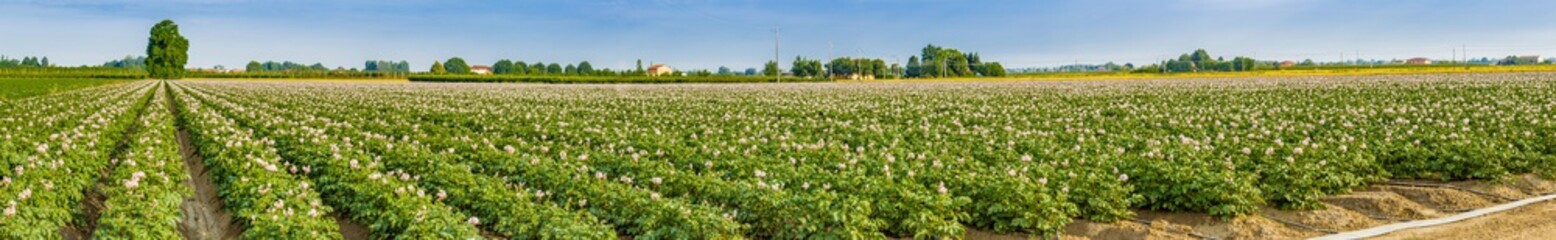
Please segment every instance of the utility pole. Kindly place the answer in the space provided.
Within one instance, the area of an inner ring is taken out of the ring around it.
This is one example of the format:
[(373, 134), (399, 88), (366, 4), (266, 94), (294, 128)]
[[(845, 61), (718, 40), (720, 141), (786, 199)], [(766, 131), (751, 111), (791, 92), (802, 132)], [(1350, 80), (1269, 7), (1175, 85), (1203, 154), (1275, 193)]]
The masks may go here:
[(775, 54), (774, 59), (775, 69), (775, 82), (781, 82), (782, 71), (781, 70), (781, 64), (778, 64), (780, 60), (779, 36), (779, 27), (775, 26), (773, 30), (775, 39)]
[(827, 77), (831, 77), (832, 68), (836, 66), (830, 66), (832, 65), (830, 61), (835, 58), (834, 50), (834, 45), (832, 40), (829, 40), (828, 45), (828, 58), (822, 60), (825, 68), (821, 74), (822, 75)]

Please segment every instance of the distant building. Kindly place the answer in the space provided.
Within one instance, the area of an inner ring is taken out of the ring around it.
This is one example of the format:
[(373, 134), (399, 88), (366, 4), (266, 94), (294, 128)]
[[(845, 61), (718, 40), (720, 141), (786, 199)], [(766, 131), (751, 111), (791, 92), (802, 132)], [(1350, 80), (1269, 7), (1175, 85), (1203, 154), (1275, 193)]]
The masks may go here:
[(1428, 58), (1421, 57), (1417, 57), (1415, 58), (1411, 58), (1406, 60), (1405, 63), (1411, 65), (1427, 65), (1432, 64), (1432, 60)]
[(647, 68), (647, 76), (657, 76), (669, 74), (673, 73), (674, 71), (672, 68), (664, 64), (653, 64)]
[(480, 75), (488, 75), (492, 74), (492, 70), (490, 66), (484, 65), (475, 65), (470, 67), (471, 73), (472, 73)]
[(834, 79), (845, 80), (874, 80), (875, 78), (873, 74), (867, 74), (851, 73), (844, 76), (834, 76)]
[(1289, 68), (1294, 66), (1297, 64), (1293, 61), (1287, 60), (1279, 63), (1279, 67), (1282, 68)]
[(1542, 57), (1538, 55), (1526, 55), (1524, 56), (1518, 56), (1517, 58), (1517, 62), (1521, 63), (1540, 64), (1544, 62), (1544, 59), (1540, 58)]

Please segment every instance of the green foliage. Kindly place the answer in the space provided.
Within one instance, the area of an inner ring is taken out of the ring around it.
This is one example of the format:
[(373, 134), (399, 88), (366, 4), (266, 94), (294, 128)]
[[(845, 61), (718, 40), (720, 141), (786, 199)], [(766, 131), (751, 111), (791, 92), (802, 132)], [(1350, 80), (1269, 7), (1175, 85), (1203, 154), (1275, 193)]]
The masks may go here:
[(377, 60), (375, 61), (366, 61), (362, 71), (367, 72), (377, 72), (400, 73), (411, 73), (409, 63), (403, 60), (398, 62), (383, 60)]
[(835, 78), (847, 78), (851, 76), (859, 76), (862, 78), (885, 78), (889, 70), (886, 66), (884, 60), (878, 59), (854, 58), (838, 58), (827, 63), (826, 68), (829, 75)]
[[(410, 81), (437, 82), (518, 82), (541, 83), (740, 83), (763, 82), (772, 82), (776, 80), (769, 77), (737, 76), (714, 75), (706, 76), (664, 76), (658, 77), (636, 76), (565, 76), (543, 75), (488, 75), (484, 76), (472, 75), (413, 75), (409, 77)], [(801, 81), (828, 81), (825, 79), (811, 79)]]
[(516, 74), (521, 75), (528, 74), (532, 74), (533, 70), (523, 61), (517, 61), (513, 63), (513, 69), (510, 74)]
[(434, 61), (434, 62), (429, 70), (431, 74), (444, 74), (448, 73), (448, 69), (443, 63), (436, 61)]
[(797, 57), (792, 63), (793, 65), (790, 70), (790, 71), (794, 76), (802, 78), (811, 78), (822, 77), (824, 73), (823, 70), (823, 65), (820, 60), (806, 59), (802, 57)]
[[(483, 84), (417, 84), (394, 86), (330, 83), (312, 84), (198, 81), (142, 81), (0, 101), (0, 166), (10, 167), (0, 173), (0, 233), (12, 239), (56, 238), (61, 227), (81, 223), (82, 192), (101, 189), (108, 197), (97, 238), (176, 238), (176, 203), (186, 195), (172, 131), (183, 125), (221, 190), (222, 200), (246, 230), (242, 239), (340, 239), (332, 218), (336, 211), (370, 227), (373, 235), (423, 239), (511, 238), (516, 239), (613, 239), (618, 234), (645, 239), (801, 239), (958, 238), (971, 229), (1047, 236), (1058, 233), (1072, 220), (1117, 221), (1132, 218), (1131, 208), (1206, 213), (1223, 217), (1246, 215), (1266, 206), (1307, 210), (1324, 206), (1320, 199), (1390, 178), (1449, 180), (1502, 179), (1523, 173), (1553, 174), (1556, 168), (1556, 118), (1548, 113), (1556, 84), (1539, 75), (1509, 74), (1468, 78), (1392, 76), (1234, 81), (1125, 81), (1090, 84), (1047, 84), (992, 82), (919, 85), (885, 84), (554, 86)], [(769, 77), (508, 76), (415, 75), (417, 81), (537, 81), (541, 82), (772, 81)], [(1200, 59), (1234, 66), (1239, 60)]]
[(189, 47), (189, 41), (179, 34), (177, 25), (172, 20), (164, 20), (152, 27), (147, 48), (146, 70), (151, 78), (164, 79), (181, 79), (186, 71), (184, 67), (188, 60), (187, 52)]
[(556, 63), (551, 63), (551, 64), (545, 66), (545, 73), (547, 74), (556, 75), (560, 75), (565, 73), (564, 68), (560, 65)]
[(142, 56), (126, 56), (125, 58), (117, 60), (112, 60), (104, 63), (101, 67), (131, 69), (144, 70), (146, 66), (146, 58)]
[(290, 71), (276, 72), (272, 71), (250, 72), (216, 72), (196, 71), (187, 73), (185, 77), (194, 78), (227, 79), (402, 79), (407, 74), (394, 72), (371, 72), (340, 70), (327, 71)]
[(41, 79), (23, 78), (0, 78), (0, 101), (8, 99), (15, 99), (57, 93), (90, 87), (112, 84), (117, 84), (127, 82), (123, 80), (104, 79), (64, 78)]
[(492, 74), (514, 74), (514, 64), (511, 60), (503, 59), (498, 61), (492, 65)]
[(251, 61), (245, 65), (245, 72), (254, 72), (267, 71), (267, 70), (263, 64), (262, 64), (257, 61)]
[(117, 157), (105, 185), (99, 187), (107, 198), (92, 237), (102, 239), (162, 239), (179, 238), (184, 236), (179, 232), (183, 200), (193, 194), (184, 182), (190, 176), (185, 171), (173, 119), (162, 84), (158, 83), (151, 89), (152, 95), (138, 121), (139, 125), (129, 139), (122, 156)]
[(982, 71), (980, 73), (981, 76), (990, 77), (1003, 77), (1007, 75), (1007, 71), (1000, 63), (996, 62), (991, 62), (986, 64), (982, 67)]
[(596, 73), (596, 69), (587, 61), (581, 61), (577, 66), (577, 71), (579, 75), (593, 75)]
[(463, 59), (459, 57), (454, 57), (449, 59), (443, 63), (443, 68), (445, 69), (445, 73), (452, 74), (471, 74), (470, 65)]
[[(996, 77), (1005, 75), (1003, 67), (996, 62), (983, 62), (977, 53), (965, 53), (953, 48), (946, 48), (930, 44), (922, 49), (920, 56), (911, 56), (905, 69), (905, 77), (918, 78), (963, 77), (974, 77), (981, 76)], [(883, 61), (880, 65), (884, 65)]]
[[(268, 61), (261, 63), (256, 61), (252, 61), (245, 66), (245, 72), (259, 73), (262, 72), (325, 72), (330, 70), (321, 63), (305, 64), (289, 61), (278, 62), (272, 61)], [(377, 69), (376, 63), (371, 66)]]
[(367, 224), (374, 235), (406, 237), (420, 239), (462, 239), (479, 237), (478, 231), (466, 215), (457, 212), (449, 206), (436, 202), (435, 198), (416, 186), (417, 181), (406, 175), (400, 175), (382, 166), (377, 155), (360, 148), (341, 149), (345, 139), (324, 136), (340, 136), (333, 131), (319, 132), (283, 131), (277, 130), (307, 127), (324, 129), (325, 123), (317, 119), (309, 121), (285, 121), (273, 115), (264, 116), (241, 113), (234, 109), (240, 106), (220, 96), (208, 95), (197, 90), (184, 89), (177, 95), (191, 98), (235, 121), (239, 126), (254, 129), (257, 136), (274, 140), (278, 155), (310, 170), (306, 172), (317, 185), (323, 200), (332, 207), (350, 212), (352, 219)]
[(107, 79), (143, 79), (147, 77), (147, 72), (143, 70), (120, 68), (98, 67), (49, 67), (45, 68), (23, 67), (18, 68), (0, 68), (0, 77), (11, 78), (24, 78), (28, 79), (51, 78), (77, 79), (82, 78)]
[(762, 72), (762, 76), (778, 76), (781, 72), (780, 68), (778, 63), (774, 61), (767, 61), (764, 65)]
[[(196, 102), (192, 98), (175, 96), (172, 102), (178, 112), (178, 123), (189, 130), (191, 144), (202, 154), (213, 180), (220, 188), (220, 196), (225, 206), (246, 229), (239, 237), (257, 239), (341, 239), (337, 224), (331, 216), (333, 209), (322, 204), (318, 190), (302, 175), (312, 171), (308, 168), (300, 169), (295, 165), (282, 161), (273, 145), (256, 137), (253, 132), (239, 128), (235, 122)], [(290, 207), (277, 209), (277, 205)]]
[[(78, 221), (77, 216), (86, 192), (99, 182), (102, 173), (108, 170), (110, 162), (106, 159), (118, 159), (117, 146), (128, 145), (128, 133), (147, 104), (153, 84), (148, 81), (135, 84), (126, 84), (115, 87), (93, 88), (6, 102), (0, 106), (0, 113), (8, 117), (0, 120), (0, 129), (7, 137), (0, 144), (0, 165), (11, 166), (11, 171), (1, 174), (0, 195), (5, 209), (0, 216), (0, 230), (7, 238), (28, 239), (43, 239), (59, 237), (59, 230), (67, 224)], [(160, 222), (166, 219), (145, 219)], [(66, 130), (73, 134), (60, 134)]]
[(1184, 54), (1174, 60), (1169, 60), (1163, 63), (1164, 66), (1158, 70), (1165, 72), (1223, 72), (1252, 71), (1261, 68), (1267, 68), (1271, 67), (1269, 64), (1261, 63), (1256, 60), (1251, 58), (1238, 56), (1231, 61), (1225, 61), (1211, 57), (1205, 49), (1198, 49), (1190, 54)]

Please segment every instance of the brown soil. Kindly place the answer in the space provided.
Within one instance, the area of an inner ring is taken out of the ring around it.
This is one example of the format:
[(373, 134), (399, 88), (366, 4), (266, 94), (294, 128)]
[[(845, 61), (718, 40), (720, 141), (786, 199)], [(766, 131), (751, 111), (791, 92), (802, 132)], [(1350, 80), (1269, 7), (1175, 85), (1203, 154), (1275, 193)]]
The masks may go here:
[(365, 240), (370, 239), (369, 236), (370, 231), (367, 226), (350, 219), (342, 212), (336, 212), (333, 216), (339, 226), (339, 229), (345, 240)]
[(1513, 188), (1520, 190), (1527, 194), (1534, 195), (1544, 195), (1552, 193), (1556, 193), (1556, 182), (1549, 180), (1543, 179), (1535, 175), (1524, 175), (1513, 178), (1512, 181), (1508, 185)]
[(1550, 239), (1556, 235), (1556, 217), (1556, 201), (1546, 201), (1499, 213), (1474, 218), (1459, 222), (1431, 227), (1405, 230), (1382, 236), (1374, 239)]
[(1326, 208), (1314, 210), (1283, 210), (1272, 208), (1264, 208), (1260, 215), (1269, 219), (1300, 224), (1314, 229), (1304, 229), (1318, 231), (1335, 232), (1356, 230), (1383, 224), (1384, 222), (1370, 218), (1360, 213), (1344, 208), (1327, 204), (1323, 204)]
[(1412, 201), (1396, 193), (1383, 191), (1362, 191), (1349, 194), (1325, 197), (1323, 201), (1330, 204), (1346, 208), (1375, 218), (1398, 219), (1423, 219), (1441, 216), (1443, 214), (1433, 209)]
[(1444, 212), (1461, 212), (1495, 205), (1493, 202), (1475, 194), (1453, 189), (1445, 188), (1412, 187), (1396, 186), (1382, 186), (1377, 189), (1398, 194), (1410, 200), (1431, 208)]
[(184, 183), (196, 192), (182, 203), (183, 218), (179, 224), (179, 228), (186, 239), (237, 239), (243, 228), (233, 223), (231, 214), (224, 209), (224, 205), (217, 193), (217, 189), (210, 178), (209, 173), (205, 167), (204, 160), (196, 151), (190, 140), (187, 131), (179, 130), (177, 136), (187, 173), (192, 176)]
[[(1197, 239), (1186, 234), (1188, 232), (1170, 232), (1160, 228), (1156, 228), (1135, 222), (1123, 221), (1112, 223), (1102, 223), (1083, 220), (1078, 220), (1066, 226), (1060, 239), (1105, 239), (1109, 240), (1116, 239)], [(1018, 237), (1019, 238), (977, 238), (980, 239), (1026, 239)], [(968, 235), (968, 239), (974, 239), (976, 236), (970, 231)]]
[[(82, 239), (91, 239), (92, 233), (95, 229), (106, 199), (106, 197), (102, 192), (98, 190), (104, 180), (100, 180), (98, 184), (93, 187), (86, 190), (85, 197), (80, 204), (81, 214), (78, 221), (70, 223), (60, 229), (60, 233), (63, 239), (71, 240)], [(103, 176), (107, 175), (107, 170), (104, 170)]]
[(1481, 195), (1488, 195), (1493, 201), (1498, 202), (1510, 201), (1516, 199), (1524, 199), (1532, 196), (1523, 191), (1504, 184), (1482, 181), (1463, 181), (1459, 182), (1448, 183), (1448, 185), (1467, 191)]
[[(1180, 213), (1137, 210), (1137, 221), (1123, 221), (1112, 223), (1101, 223), (1079, 220), (1067, 226), (1061, 239), (1174, 239), (1197, 238), (1234, 239), (1296, 239), (1319, 236), (1335, 232), (1359, 230), (1399, 221), (1440, 217), (1459, 212), (1492, 206), (1498, 203), (1556, 192), (1556, 182), (1529, 175), (1521, 175), (1502, 183), (1482, 181), (1440, 182), (1416, 180), (1399, 180), (1377, 185), (1366, 190), (1323, 198), (1325, 209), (1289, 211), (1265, 207), (1259, 214), (1226, 220), (1199, 213)], [(1385, 236), (1385, 239), (1546, 239), (1556, 234), (1556, 218), (1556, 200), (1507, 212), (1490, 215), (1444, 226), (1409, 230)], [(1024, 234), (994, 234), (969, 229), (968, 239), (1029, 239)]]
[(1175, 233), (1184, 233), (1196, 238), (1235, 239), (1289, 239), (1315, 236), (1321, 233), (1301, 230), (1285, 224), (1263, 217), (1255, 215), (1226, 220), (1204, 214), (1148, 211), (1140, 211), (1138, 215), (1139, 219), (1150, 222), (1150, 228)]

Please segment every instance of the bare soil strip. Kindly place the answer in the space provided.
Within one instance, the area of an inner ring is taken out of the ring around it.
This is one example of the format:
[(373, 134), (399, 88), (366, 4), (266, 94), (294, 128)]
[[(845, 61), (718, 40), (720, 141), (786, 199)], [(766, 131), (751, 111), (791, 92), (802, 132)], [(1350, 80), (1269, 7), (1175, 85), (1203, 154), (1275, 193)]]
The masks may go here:
[[(1494, 237), (1494, 239), (1504, 239), (1508, 232), (1502, 231), (1487, 231), (1482, 227), (1499, 227), (1503, 230), (1513, 230), (1520, 232), (1534, 229), (1524, 229), (1535, 226), (1551, 226), (1556, 224), (1550, 221), (1549, 215), (1556, 212), (1556, 207), (1548, 206), (1542, 209), (1529, 209), (1525, 204), (1537, 204), (1546, 203), (1556, 195), (1548, 195), (1540, 197), (1531, 198), (1489, 208), (1480, 209), (1457, 215), (1440, 218), (1391, 224), (1358, 231), (1326, 236), (1318, 239), (1351, 239), (1371, 237), (1414, 228), (1420, 228), (1427, 233), (1448, 234), (1459, 236), (1473, 236)], [(1452, 223), (1475, 218), (1480, 223), (1456, 224)], [(1516, 212), (1501, 212), (1516, 209), (1526, 213), (1522, 214)], [(1444, 233), (1443, 230), (1463, 230)], [(1478, 218), (1487, 215), (1495, 216), (1490, 218)], [(1533, 214), (1527, 213), (1532, 210)], [(1507, 227), (1516, 227), (1511, 229)]]
[(234, 224), (231, 214), (224, 209), (224, 204), (217, 191), (204, 164), (204, 160), (191, 143), (188, 132), (180, 127), (177, 138), (180, 143), (180, 150), (187, 171), (191, 176), (184, 184), (196, 191), (194, 195), (185, 199), (182, 205), (183, 217), (179, 224), (179, 228), (186, 239), (206, 240), (211, 239), (237, 239), (242, 230), (240, 225)]
[[(1338, 232), (1361, 230), (1391, 224), (1462, 214), (1533, 197), (1556, 193), (1556, 181), (1546, 180), (1533, 175), (1522, 175), (1502, 184), (1486, 181), (1439, 182), (1418, 180), (1408, 181), (1398, 180), (1350, 193), (1324, 197), (1326, 208), (1317, 210), (1285, 210), (1266, 208), (1258, 214), (1232, 219), (1221, 219), (1198, 213), (1180, 213), (1138, 210), (1134, 220), (1105, 223), (1077, 220), (1066, 227), (1060, 239), (1299, 239), (1324, 236)], [(1548, 239), (1556, 233), (1556, 199), (1441, 225), (1407, 229), (1383, 235), (1378, 239)], [(1029, 239), (1023, 234), (996, 234), (970, 229), (967, 239)]]
[(350, 219), (345, 213), (338, 211), (334, 214), (334, 218), (339, 225), (339, 229), (345, 240), (365, 240), (369, 239), (369, 233), (370, 231), (367, 226)]
[(1381, 236), (1374, 239), (1549, 239), (1556, 234), (1556, 215), (1556, 201), (1546, 201), (1511, 210), (1449, 224), (1426, 228), (1413, 229), (1396, 232)]
[(91, 235), (97, 225), (97, 221), (100, 216), (106, 197), (99, 189), (107, 175), (108, 170), (106, 169), (99, 175), (102, 176), (96, 186), (88, 189), (83, 193), (85, 197), (79, 205), (80, 213), (79, 220), (71, 223), (60, 229), (60, 233), (63, 239), (72, 240), (83, 239), (91, 239)]

